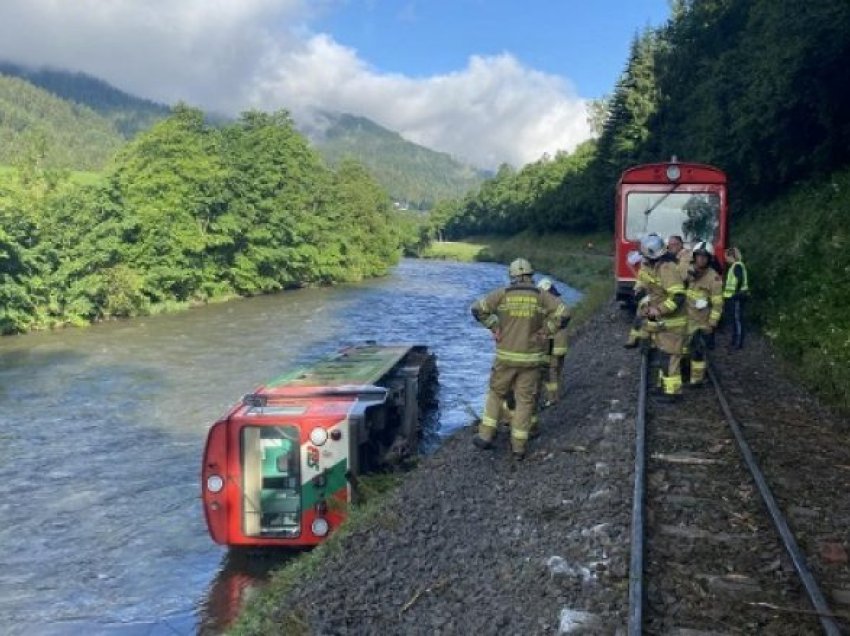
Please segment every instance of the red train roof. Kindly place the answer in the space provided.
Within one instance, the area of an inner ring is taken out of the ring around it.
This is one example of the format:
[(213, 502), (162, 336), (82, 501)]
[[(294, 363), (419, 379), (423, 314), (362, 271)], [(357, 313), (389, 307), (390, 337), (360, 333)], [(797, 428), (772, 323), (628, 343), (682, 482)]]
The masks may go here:
[[(724, 172), (716, 167), (704, 164), (681, 162), (676, 162), (681, 174), (680, 178), (675, 182), (685, 183), (725, 184), (727, 180)], [(641, 183), (661, 183), (666, 184), (671, 182), (666, 175), (666, 171), (671, 162), (644, 164), (625, 169), (620, 180), (620, 184)]]

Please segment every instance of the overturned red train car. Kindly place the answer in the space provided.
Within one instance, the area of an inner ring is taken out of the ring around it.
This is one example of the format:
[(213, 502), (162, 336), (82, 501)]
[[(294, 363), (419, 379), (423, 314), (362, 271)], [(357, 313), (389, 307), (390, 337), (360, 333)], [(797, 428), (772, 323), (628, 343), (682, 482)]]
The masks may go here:
[(629, 253), (638, 249), (642, 237), (655, 232), (666, 240), (670, 235), (680, 235), (688, 246), (702, 240), (711, 243), (718, 257), (726, 247), (728, 222), (727, 181), (725, 173), (716, 167), (702, 164), (679, 162), (674, 159), (669, 162), (638, 165), (624, 171), (617, 184), (615, 218), (615, 266), (616, 296), (618, 300), (631, 300), (635, 279), (635, 267), (628, 262)]
[(356, 476), (397, 461), (416, 450), (422, 416), (435, 405), (436, 361), (425, 347), (404, 345), (384, 346), (371, 343), (349, 348), (308, 368), (285, 374), (256, 389), (210, 427), (204, 453), (201, 478), (203, 506), (209, 533), (215, 542), (231, 546), (285, 546), (300, 547), (316, 545), (344, 520)]

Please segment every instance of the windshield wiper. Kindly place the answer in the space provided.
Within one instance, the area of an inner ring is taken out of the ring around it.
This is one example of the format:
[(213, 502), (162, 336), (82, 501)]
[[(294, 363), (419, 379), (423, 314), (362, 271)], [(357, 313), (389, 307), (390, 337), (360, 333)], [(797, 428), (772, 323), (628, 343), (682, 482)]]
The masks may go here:
[(674, 186), (664, 193), (663, 196), (644, 211), (645, 218), (644, 219), (643, 234), (645, 235), (647, 231), (649, 222), (649, 215), (679, 187), (681, 183), (675, 183)]
[(676, 183), (673, 187), (664, 193), (662, 197), (651, 206), (645, 210), (644, 214), (647, 216), (653, 211), (675, 191), (680, 185), (680, 183)]

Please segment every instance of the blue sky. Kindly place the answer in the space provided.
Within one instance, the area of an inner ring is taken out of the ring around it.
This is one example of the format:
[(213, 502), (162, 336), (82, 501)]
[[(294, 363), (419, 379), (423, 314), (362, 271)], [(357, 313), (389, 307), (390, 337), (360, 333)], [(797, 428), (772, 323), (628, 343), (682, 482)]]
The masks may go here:
[(524, 64), (537, 70), (559, 75), (572, 82), (581, 97), (595, 98), (610, 92), (625, 63), (629, 44), (635, 33), (649, 25), (658, 26), (669, 16), (669, 0), (527, 0), (523, 1), (445, 0), (416, 1), (348, 0), (340, 3), (312, 25), (316, 30), (329, 32), (342, 44), (355, 48), (360, 56), (381, 71), (421, 77), (452, 72), (463, 67), (470, 55), (493, 55), (510, 52)]
[(610, 93), (625, 63), (630, 43), (637, 31), (666, 21), (669, 0), (427, 0), (72, 0), (3, 0), (0, 4), (0, 59), (36, 66), (49, 66), (90, 73), (134, 94), (167, 103), (182, 101), (224, 114), (236, 114), (249, 108), (289, 110), (297, 121), (317, 123), (316, 110), (346, 112), (367, 117), (415, 142), (445, 152), (478, 167), (494, 168), (504, 161), (518, 167), (543, 155), (572, 150), (591, 135), (587, 120), (588, 100)]

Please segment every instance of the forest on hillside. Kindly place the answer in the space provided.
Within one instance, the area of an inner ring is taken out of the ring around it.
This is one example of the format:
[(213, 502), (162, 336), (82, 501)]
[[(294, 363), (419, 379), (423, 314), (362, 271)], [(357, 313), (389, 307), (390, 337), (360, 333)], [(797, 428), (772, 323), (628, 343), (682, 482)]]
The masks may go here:
[(505, 166), (477, 192), (457, 200), (441, 202), (435, 225), (442, 225), (450, 237), (487, 232), (511, 234), (525, 229), (540, 231), (611, 229), (613, 219), (613, 189), (622, 170), (634, 164), (667, 160), (675, 154), (681, 160), (715, 164), (728, 173), (735, 215), (746, 217), (752, 206), (768, 202), (798, 181), (828, 174), (850, 162), (850, 3), (831, 0), (676, 0), (669, 23), (635, 37), (625, 68), (610, 98), (596, 104), (591, 116), (599, 136), (571, 153), (544, 158), (517, 171)]
[(114, 127), (111, 122), (86, 106), (66, 101), (19, 78), (0, 74), (0, 165), (12, 165), (18, 163), (21, 157), (25, 155), (24, 148), (35, 144), (42, 147), (41, 160), (47, 167), (83, 170), (100, 170), (123, 144), (124, 140)]
[(348, 114), (324, 112), (315, 114), (312, 124), (303, 128), (319, 151), (331, 165), (337, 165), (346, 159), (352, 158), (363, 164), (395, 201), (412, 210), (430, 210), (437, 200), (460, 196), (477, 187), (483, 180), (482, 172), (457, 161), (447, 154), (434, 151), (406, 140), (400, 135), (384, 128), (369, 119)]
[(169, 115), (171, 109), (165, 105), (131, 95), (118, 89), (104, 81), (84, 73), (46, 68), (35, 69), (9, 62), (0, 61), (0, 74), (19, 78), (57, 97), (92, 110), (110, 122), (118, 134), (127, 139), (132, 138), (136, 134), (149, 128), (155, 123)]
[(850, 3), (831, 0), (676, 0), (668, 23), (635, 37), (624, 71), (609, 99), (595, 104), (590, 116), (599, 136), (571, 153), (544, 158), (517, 171), (504, 167), (476, 193), (439, 203), (423, 237), (497, 233), (612, 230), (615, 185), (622, 170), (634, 164), (667, 160), (671, 157), (719, 166), (730, 177), (731, 241), (741, 247), (750, 272), (751, 314), (802, 378), (828, 398), (850, 410), (850, 309), (847, 296), (847, 250), (850, 245)]
[(44, 162), (46, 146), (33, 143), (23, 148), (13, 177), (0, 182), (0, 333), (14, 333), (34, 328), (144, 314), (175, 303), (201, 302), (233, 295), (254, 295), (307, 284), (326, 284), (384, 274), (398, 259), (405, 223), (395, 215), (388, 197), (359, 163), (348, 161), (331, 171), (295, 129), (288, 113), (247, 112), (233, 124), (215, 128), (207, 124), (201, 111), (179, 105), (170, 116), (123, 147), (99, 183), (79, 185)]

